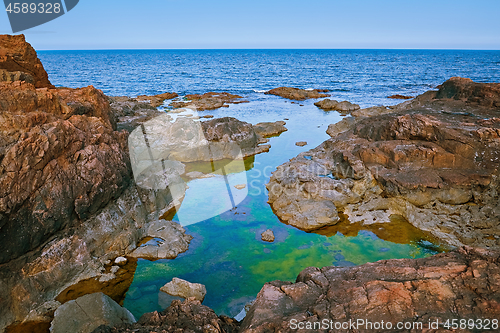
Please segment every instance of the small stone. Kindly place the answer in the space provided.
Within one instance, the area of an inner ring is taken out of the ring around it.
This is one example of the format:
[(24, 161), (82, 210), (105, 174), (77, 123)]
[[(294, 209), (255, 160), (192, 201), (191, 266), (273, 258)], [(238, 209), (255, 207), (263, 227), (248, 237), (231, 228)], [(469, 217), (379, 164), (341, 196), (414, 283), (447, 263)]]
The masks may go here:
[(206, 293), (206, 288), (203, 284), (193, 283), (174, 277), (171, 282), (169, 282), (159, 289), (164, 292), (172, 296), (176, 296), (181, 297), (186, 299), (192, 297), (201, 302), (204, 300)]
[(303, 146), (307, 145), (307, 142), (303, 141), (298, 141), (300, 142), (296, 142), (295, 145), (298, 146), (302, 147)]
[(275, 238), (273, 231), (270, 229), (268, 229), (261, 234), (261, 238), (263, 241), (270, 242), (274, 242)]
[(215, 117), (212, 115), (204, 115), (203, 118), (210, 119)]
[(235, 185), (234, 187), (239, 190), (241, 190), (245, 188), (246, 188), (246, 184), (238, 184), (240, 185)]
[(125, 265), (128, 261), (127, 258), (120, 256), (121, 257), (117, 257), (114, 262), (117, 265), (121, 266)]

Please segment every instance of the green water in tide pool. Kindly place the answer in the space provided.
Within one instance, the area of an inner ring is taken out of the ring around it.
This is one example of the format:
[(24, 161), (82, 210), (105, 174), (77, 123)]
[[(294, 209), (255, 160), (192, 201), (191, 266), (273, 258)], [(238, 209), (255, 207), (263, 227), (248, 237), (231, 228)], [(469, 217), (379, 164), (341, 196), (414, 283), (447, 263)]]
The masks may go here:
[[(201, 283), (206, 286), (207, 294), (203, 304), (213, 308), (219, 315), (236, 316), (246, 304), (254, 299), (264, 283), (274, 280), (294, 281), (299, 272), (307, 267), (342, 266), (358, 265), (383, 259), (427, 257), (441, 250), (432, 240), (404, 221), (395, 216), (391, 223), (366, 227), (350, 224), (344, 221), (333, 227), (324, 229), (315, 233), (306, 233), (280, 222), (267, 202), (268, 196), (265, 186), (275, 168), (300, 153), (315, 147), (328, 138), (326, 131), (328, 124), (337, 122), (342, 118), (338, 113), (321, 111), (314, 106), (312, 101), (301, 102), (302, 106), (271, 96), (263, 96), (246, 104), (231, 105), (228, 109), (204, 112), (216, 117), (233, 116), (241, 120), (251, 122), (286, 120), (288, 131), (270, 139), (271, 148), (269, 152), (257, 155), (246, 160), (246, 171), (230, 170), (227, 178), (247, 179), (246, 196), (235, 208), (197, 223), (184, 225), (186, 232), (194, 237), (187, 252), (172, 260), (151, 261), (139, 259), (133, 282), (128, 291), (123, 305), (138, 318), (144, 313), (164, 309), (169, 305), (165, 294), (158, 289), (176, 277), (195, 283)], [(224, 188), (224, 175), (217, 175), (213, 178), (199, 179), (191, 181), (179, 211), (172, 219), (179, 222), (179, 215), (202, 216), (220, 197), (217, 192)], [(261, 240), (261, 232), (271, 228), (276, 238), (272, 244)], [(206, 165), (200, 163), (188, 165), (187, 169), (208, 172)], [(295, 146), (296, 141), (308, 141), (305, 147)]]

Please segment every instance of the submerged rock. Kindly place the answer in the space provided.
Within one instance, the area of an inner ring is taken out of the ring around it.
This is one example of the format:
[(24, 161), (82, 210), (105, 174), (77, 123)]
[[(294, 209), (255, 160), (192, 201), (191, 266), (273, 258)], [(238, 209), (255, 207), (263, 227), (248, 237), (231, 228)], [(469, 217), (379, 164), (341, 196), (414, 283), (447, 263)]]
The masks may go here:
[(201, 302), (204, 300), (206, 293), (206, 287), (202, 284), (196, 283), (192, 283), (188, 281), (177, 278), (174, 277), (172, 280), (159, 289), (164, 292), (172, 296), (176, 296), (184, 298), (184, 299), (193, 298)]
[(326, 111), (329, 111), (334, 110), (342, 112), (351, 112), (360, 109), (359, 105), (350, 103), (351, 102), (345, 101), (339, 102), (335, 100), (326, 99), (321, 101), (314, 103), (314, 105)]
[[(270, 204), (282, 221), (304, 230), (311, 230), (336, 221), (336, 210), (340, 211), (353, 223), (363, 222), (367, 224), (388, 222), (394, 214), (402, 217), (418, 228), (428, 232), (446, 244), (454, 246), (466, 245), (500, 247), (500, 237), (493, 236), (500, 233), (500, 212), (498, 204), (500, 153), (500, 121), (494, 116), (498, 114), (498, 108), (492, 108), (498, 98), (493, 92), (500, 94), (500, 84), (476, 84), (466, 80), (453, 79), (444, 83), (439, 91), (426, 93), (383, 114), (384, 110), (372, 109), (381, 115), (345, 119), (343, 129), (340, 123), (329, 127), (328, 132), (333, 137), (314, 149), (297, 157), (277, 168), (268, 185)], [(456, 91), (459, 96), (449, 95), (445, 91)], [(318, 209), (316, 205), (323, 205), (323, 209)], [(334, 177), (324, 177), (330, 173)], [(484, 95), (487, 101), (481, 101)], [(327, 209), (326, 204), (333, 206)]]
[[(307, 323), (322, 322), (349, 322), (349, 318), (362, 319), (373, 323), (382, 320), (395, 324), (399, 322), (421, 323), (424, 332), (430, 320), (434, 323), (438, 318), (442, 324), (449, 318), (497, 318), (500, 313), (500, 301), (498, 297), (500, 290), (500, 268), (499, 253), (469, 248), (461, 248), (460, 250), (423, 259), (397, 259), (381, 261), (354, 267), (341, 267), (307, 268), (300, 273), (295, 283), (279, 281), (275, 281), (265, 284), (241, 324), (240, 332), (295, 332), (297, 323), (306, 327)], [(368, 326), (358, 326), (359, 331), (371, 331)], [(409, 329), (397, 331), (406, 332), (422, 331)], [(465, 328), (464, 332), (473, 332)]]
[(185, 101), (181, 101), (173, 102), (169, 105), (175, 108), (187, 108), (194, 109), (198, 111), (211, 110), (217, 109), (223, 107), (227, 107), (231, 104), (247, 103), (249, 101), (242, 100), (242, 96), (232, 94), (225, 92), (220, 93), (214, 92), (209, 92), (201, 95), (197, 94), (185, 95)]
[(263, 241), (270, 242), (274, 242), (275, 238), (273, 231), (270, 229), (268, 229), (261, 234), (261, 238)]
[(70, 332), (81, 333), (89, 333), (101, 325), (113, 326), (124, 323), (131, 324), (136, 322), (134, 316), (127, 310), (121, 307), (114, 301), (110, 298), (102, 293), (94, 293), (79, 298), (61, 305), (55, 312), (54, 319), (51, 324), (50, 329), (51, 333), (66, 333)]
[(313, 99), (326, 97), (330, 96), (321, 92), (326, 92), (329, 90), (319, 89), (314, 89), (310, 90), (306, 89), (301, 89), (289, 87), (281, 87), (272, 89), (264, 93), (274, 95), (293, 100), (298, 100), (300, 101), (308, 99)]

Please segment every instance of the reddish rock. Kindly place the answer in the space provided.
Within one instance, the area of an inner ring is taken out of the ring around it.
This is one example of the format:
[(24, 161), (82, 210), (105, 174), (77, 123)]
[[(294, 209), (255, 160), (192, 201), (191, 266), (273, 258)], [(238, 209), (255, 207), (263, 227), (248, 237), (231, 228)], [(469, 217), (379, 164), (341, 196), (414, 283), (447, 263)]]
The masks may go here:
[[(307, 268), (299, 274), (295, 283), (276, 281), (266, 284), (261, 290), (246, 317), (241, 324), (240, 332), (295, 332), (299, 321), (305, 328), (306, 323), (323, 322), (332, 323), (361, 319), (374, 323), (389, 322), (395, 326), (399, 322), (421, 323), (423, 329), (397, 329), (398, 332), (426, 331), (430, 321), (434, 322), (439, 319), (442, 324), (448, 319), (457, 318), (475, 319), (496, 318), (500, 315), (500, 268), (499, 253), (469, 248), (463, 248), (456, 251), (423, 259), (411, 259), (387, 260), (355, 267), (341, 267)], [(388, 332), (392, 330), (371, 330), (366, 326), (360, 326), (356, 328), (362, 332), (367, 331)], [(329, 328), (315, 331), (328, 332)], [(471, 332), (475, 331), (466, 329), (462, 332)]]
[(319, 98), (328, 97), (329, 95), (321, 93), (326, 91), (324, 89), (320, 89), (308, 90), (289, 87), (279, 87), (265, 92), (265, 94), (269, 94), (274, 95), (293, 100), (297, 100), (302, 101), (302, 100)]
[(49, 88), (53, 88), (53, 86), (48, 79), (48, 75), (44, 69), (42, 64), (38, 58), (36, 52), (29, 43), (25, 42), (25, 35), (0, 35), (0, 69), (3, 69), (9, 72), (21, 72), (27, 74), (33, 78), (35, 87), (40, 88), (44, 87)]
[(135, 98), (136, 101), (141, 102), (149, 102), (150, 105), (156, 108), (157, 107), (161, 106), (165, 100), (174, 99), (172, 98), (178, 97), (178, 93), (174, 93), (166, 92), (166, 93), (150, 96), (145, 95), (141, 95)]
[(107, 99), (100, 91), (92, 87), (77, 89), (35, 89), (33, 85), (22, 82), (0, 84), (0, 227), (0, 262), (6, 262), (35, 248), (60, 229), (86, 219), (119, 195), (129, 182), (130, 170), (126, 149), (127, 143), (126, 134), (113, 131), (113, 119)]

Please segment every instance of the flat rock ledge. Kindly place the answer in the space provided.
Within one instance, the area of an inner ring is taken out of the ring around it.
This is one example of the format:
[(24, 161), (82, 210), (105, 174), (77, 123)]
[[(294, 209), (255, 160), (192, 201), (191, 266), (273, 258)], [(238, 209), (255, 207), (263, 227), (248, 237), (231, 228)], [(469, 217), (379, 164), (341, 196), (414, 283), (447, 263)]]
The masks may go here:
[(203, 94), (192, 94), (186, 95), (182, 101), (174, 101), (169, 105), (175, 109), (178, 108), (188, 108), (193, 109), (198, 111), (213, 110), (218, 109), (222, 107), (229, 107), (229, 104), (235, 104), (246, 103), (249, 101), (243, 100), (242, 96), (237, 95), (224, 92), (208, 92)]
[(172, 280), (159, 289), (161, 291), (173, 296), (181, 297), (185, 299), (193, 298), (203, 303), (203, 301), (207, 292), (205, 285), (197, 283), (192, 283), (188, 281), (181, 279), (177, 278), (173, 278)]
[(328, 97), (329, 95), (323, 93), (329, 91), (325, 89), (302, 89), (290, 87), (280, 87), (278, 88), (272, 89), (264, 93), (266, 94), (279, 96), (287, 99), (294, 100), (302, 101), (308, 99), (315, 99), (319, 98)]

